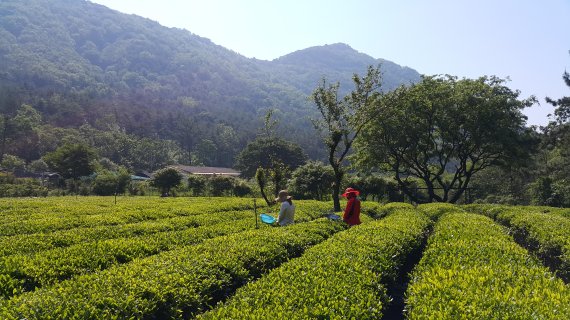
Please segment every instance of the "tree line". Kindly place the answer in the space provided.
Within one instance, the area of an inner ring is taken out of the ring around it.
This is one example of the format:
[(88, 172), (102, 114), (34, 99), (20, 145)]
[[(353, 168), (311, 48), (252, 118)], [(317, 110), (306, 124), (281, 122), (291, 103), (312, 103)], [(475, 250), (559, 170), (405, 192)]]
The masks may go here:
[[(383, 93), (381, 67), (370, 66), (364, 76), (353, 75), (354, 90), (340, 97), (338, 83), (329, 83), (324, 79), (313, 92), (311, 99), (317, 111), (313, 125), (327, 155), (326, 163), (311, 161), (301, 146), (292, 142), (277, 129), (281, 124), (269, 110), (254, 140), (245, 145), (232, 162), (242, 173), (242, 180), (230, 182), (224, 192), (211, 191), (216, 194), (261, 195), (268, 203), (280, 189), (287, 188), (299, 198), (333, 199), (336, 211), (340, 209), (339, 195), (342, 188), (348, 185), (361, 188), (364, 196), (368, 195), (378, 200), (408, 200), (415, 203), (442, 202), (458, 203), (473, 200), (481, 202), (570, 206), (569, 168), (570, 156), (570, 97), (545, 99), (556, 108), (550, 123), (541, 128), (528, 127), (522, 110), (537, 102), (537, 98), (519, 99), (520, 93), (507, 87), (504, 79), (486, 76), (475, 79), (460, 79), (450, 75), (425, 76), (417, 83)], [(153, 171), (197, 157), (196, 153), (184, 154), (181, 144), (168, 140), (138, 138), (117, 128), (103, 131), (86, 124), (77, 128), (62, 129), (43, 124), (40, 113), (32, 106), (15, 102), (17, 98), (7, 92), (0, 94), (3, 111), (0, 120), (0, 165), (9, 170), (40, 171), (50, 169), (61, 173), (64, 178), (76, 180), (98, 171), (103, 177), (119, 172), (134, 172), (138, 167)], [(77, 171), (78, 162), (66, 168), (59, 167), (63, 159), (74, 160), (61, 155), (71, 149), (82, 151), (88, 163), (97, 163), (85, 171)], [(233, 146), (234, 129), (220, 125), (216, 135), (226, 140), (229, 149)], [(216, 157), (223, 153), (215, 148), (204, 145), (202, 157)], [(185, 183), (187, 190), (204, 188), (206, 182), (189, 181)], [(570, 75), (565, 71), (562, 79), (570, 87)], [(472, 199), (465, 199), (468, 190)]]

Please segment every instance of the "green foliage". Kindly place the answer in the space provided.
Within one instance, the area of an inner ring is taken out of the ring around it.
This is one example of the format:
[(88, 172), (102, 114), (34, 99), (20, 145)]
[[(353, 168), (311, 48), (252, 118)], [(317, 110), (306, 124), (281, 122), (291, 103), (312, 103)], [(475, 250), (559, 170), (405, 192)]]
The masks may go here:
[(355, 89), (341, 100), (338, 99), (339, 83), (328, 85), (324, 78), (319, 85), (310, 96), (320, 114), (320, 118), (312, 120), (314, 127), (320, 134), (328, 155), (328, 161), (334, 172), (334, 180), (332, 186), (332, 195), (335, 211), (340, 211), (340, 204), (339, 200), (340, 188), (344, 174), (343, 163), (354, 142), (366, 124), (372, 120), (371, 106), (380, 95), (381, 78), (380, 69), (369, 66), (366, 75), (362, 79), (355, 73), (353, 79)]
[(0, 164), (0, 166), (5, 169), (12, 172), (17, 171), (24, 171), (26, 166), (26, 164), (24, 160), (16, 156), (8, 154), (5, 154)]
[(411, 282), (406, 293), (408, 319), (456, 319), (460, 318), (479, 319), (524, 319), (528, 318), (547, 319), (561, 319), (570, 317), (570, 290), (561, 280), (556, 278), (524, 249), (517, 245), (504, 229), (485, 216), (456, 212), (449, 212), (441, 217), (433, 232), (423, 256), (411, 277)]
[(397, 184), (393, 179), (376, 174), (370, 174), (368, 175), (349, 175), (344, 182), (345, 187), (350, 187), (355, 188), (360, 191), (360, 197), (364, 199), (388, 202), (398, 202), (404, 200), (403, 194), (400, 191)]
[(240, 153), (237, 157), (235, 167), (242, 172), (243, 177), (254, 177), (255, 173), (258, 168), (269, 169), (273, 169), (279, 164), (283, 165), (288, 170), (293, 170), (306, 162), (307, 157), (303, 150), (298, 145), (279, 138), (265, 137), (260, 137), (248, 144)]
[(28, 167), (29, 171), (35, 173), (41, 173), (46, 172), (49, 168), (49, 167), (45, 161), (41, 159), (39, 159), (31, 162)]
[(334, 172), (330, 166), (325, 166), (322, 162), (310, 161), (299, 167), (293, 172), (288, 184), (288, 191), (298, 199), (310, 199), (323, 200), (328, 198), (332, 184), (334, 180)]
[(9, 236), (42, 233), (49, 233), (77, 228), (94, 228), (98, 227), (111, 228), (116, 225), (126, 224), (172, 218), (184, 216), (225, 211), (253, 209), (253, 200), (245, 198), (215, 198), (215, 201), (209, 198), (187, 198), (159, 199), (152, 197), (122, 197), (115, 206), (112, 199), (104, 197), (88, 197), (82, 198), (56, 197), (54, 198), (30, 199), (3, 199), (0, 203), (1, 217), (0, 236)]
[[(120, 197), (116, 205), (106, 197), (3, 199), (0, 203), (0, 294), (0, 318), (191, 318), (212, 308), (218, 301), (227, 300), (202, 317), (227, 318), (251, 318), (258, 314), (264, 318), (351, 317), (366, 319), (380, 317), (389, 303), (385, 288), (392, 283), (413, 251), (420, 247), (432, 223), (427, 216), (439, 221), (427, 249), (413, 275), (407, 298), (410, 319), (437, 317), (444, 320), (469, 315), (478, 318), (510, 317), (567, 318), (569, 293), (565, 285), (523, 249), (516, 245), (504, 229), (483, 216), (463, 213), (463, 209), (496, 218), (508, 225), (515, 238), (526, 237), (531, 250), (562, 258), (566, 257), (568, 210), (548, 207), (516, 207), (489, 205), (456, 206), (444, 203), (423, 204), (416, 209), (405, 203), (381, 204), (363, 201), (363, 224), (345, 231), (344, 224), (318, 219), (333, 208), (333, 202), (296, 200), (296, 224), (285, 228), (273, 228), (263, 224), (255, 231), (252, 199), (228, 198), (193, 198)], [(557, 264), (557, 275), (561, 277), (569, 264)], [(258, 208), (258, 212), (276, 212), (276, 207)]]
[(330, 239), (308, 250), (301, 258), (295, 259), (270, 272), (267, 276), (242, 288), (226, 303), (203, 315), (198, 319), (243, 319), (247, 318), (280, 319), (380, 319), (390, 301), (385, 288), (396, 279), (398, 272), (411, 252), (420, 246), (430, 223), (427, 218), (413, 209), (397, 210), (386, 218), (379, 221), (374, 221), (335, 235)]
[(163, 196), (167, 196), (171, 189), (172, 188), (177, 186), (181, 184), (183, 176), (174, 168), (165, 168), (156, 172), (151, 180), (151, 186), (158, 187), (161, 191)]
[(239, 179), (234, 179), (233, 186), (233, 195), (237, 196), (238, 197), (252, 196), (253, 194), (253, 190), (251, 186), (246, 181)]
[(540, 177), (535, 181), (534, 181), (530, 188), (532, 203), (535, 205), (561, 206), (563, 201), (562, 196), (553, 190), (553, 180), (549, 177)]
[(0, 173), (0, 197), (44, 197), (48, 195), (48, 189), (44, 186), (39, 183), (36, 179), (24, 178), (26, 179), (19, 179), (15, 178), (12, 174)]
[(113, 172), (105, 170), (98, 172), (93, 182), (92, 186), (92, 190), (94, 194), (101, 196), (107, 196), (115, 194), (123, 194), (125, 191), (130, 181), (130, 175), (126, 169), (122, 168), (117, 172)]
[[(132, 225), (128, 228), (123, 227), (121, 231), (128, 231), (122, 234), (116, 232), (108, 232), (96, 242), (89, 242), (41, 251), (35, 255), (23, 254), (16, 254), (0, 259), (0, 292), (5, 292), (5, 297), (10, 297), (26, 291), (32, 291), (37, 287), (44, 287), (78, 275), (103, 270), (115, 265), (129, 262), (134, 259), (147, 257), (161, 252), (199, 243), (207, 239), (224, 235), (235, 233), (254, 228), (251, 218), (251, 210), (234, 212), (223, 212), (216, 214), (206, 214), (170, 219), (159, 224), (155, 223), (147, 223)], [(83, 232), (76, 229), (74, 233), (67, 233), (71, 241), (85, 236), (77, 234)], [(181, 230), (169, 231), (168, 227)], [(105, 239), (105, 237), (114, 236), (115, 238)]]
[(94, 150), (87, 146), (82, 144), (65, 144), (56, 150), (45, 155), (44, 160), (50, 168), (62, 175), (62, 177), (76, 179), (83, 176), (87, 176), (93, 173), (95, 169), (95, 164), (96, 154)]
[(191, 191), (192, 195), (197, 196), (204, 195), (206, 192), (205, 188), (206, 190), (207, 179), (204, 177), (200, 175), (189, 175), (187, 180), (187, 184), (190, 191)]
[[(375, 105), (379, 115), (367, 125), (357, 146), (359, 164), (370, 169), (384, 169), (392, 174), (405, 194), (418, 203), (433, 202), (457, 202), (463, 195), (474, 175), (485, 168), (508, 163), (514, 165), (528, 160), (536, 141), (532, 130), (525, 128), (525, 116), (521, 113), (522, 109), (531, 105), (534, 101), (534, 97), (524, 100), (518, 100), (519, 93), (510, 89), (504, 85), (505, 81), (495, 77), (482, 77), (478, 79), (460, 79), (450, 76), (442, 77), (432, 76), (423, 78), (420, 83), (407, 87), (401, 87), (384, 95)], [(410, 179), (419, 179), (427, 189), (426, 197), (422, 197), (407, 185)]]
[(462, 208), (452, 204), (446, 203), (429, 203), (423, 204), (417, 206), (418, 209), (429, 217), (433, 220), (436, 221), (443, 215), (450, 212), (459, 212), (463, 211)]
[(501, 167), (495, 166), (486, 168), (477, 173), (472, 179), (470, 194), (471, 198), (478, 203), (516, 204), (523, 205), (531, 203), (531, 196), (529, 193), (529, 187), (535, 178), (536, 169), (533, 162), (529, 166), (516, 168), (510, 167)]
[(37, 138), (36, 127), (41, 123), (41, 116), (38, 111), (29, 105), (23, 104), (14, 110), (16, 102), (12, 92), (5, 92), (0, 87), (0, 95), (8, 95), (8, 97), (0, 97), (0, 161), (2, 161), (5, 154), (8, 153), (30, 160), (38, 155), (34, 151), (34, 143)]
[[(286, 63), (249, 59), (187, 31), (163, 27), (157, 23), (137, 16), (122, 14), (88, 1), (45, 0), (31, 0), (24, 3), (13, 0), (5, 0), (0, 3), (0, 52), (3, 58), (0, 67), (3, 82), (22, 89), (21, 99), (40, 111), (45, 122), (60, 127), (78, 127), (87, 122), (103, 131), (114, 127), (139, 137), (176, 141), (183, 153), (184, 163), (190, 163), (191, 158), (205, 165), (231, 166), (235, 155), (253, 138), (259, 115), (276, 106), (275, 115), (289, 119), (280, 132), (286, 133), (309, 152), (312, 158), (322, 157), (323, 153), (306, 117), (312, 114), (307, 107), (307, 88), (311, 88), (323, 74), (349, 82), (353, 72), (364, 71), (367, 65), (379, 62), (346, 46), (325, 46), (324, 50), (343, 59), (322, 59), (318, 68), (306, 69), (307, 62), (315, 60), (311, 50), (296, 52), (297, 59)], [(414, 70), (383, 61), (388, 68), (385, 77), (391, 81), (391, 87), (418, 80), (419, 76)], [(35, 152), (43, 147), (32, 142), (34, 154), (28, 157), (15, 151), (11, 142), (9, 152), (30, 161), (44, 154)], [(220, 134), (219, 123), (225, 127), (234, 129), (234, 135)], [(215, 154), (203, 152), (212, 145), (216, 150)], [(24, 152), (23, 143), (18, 141), (18, 149)], [(128, 162), (112, 161), (128, 167)], [(211, 143), (198, 144), (208, 139)], [(159, 169), (163, 164), (148, 170)]]
[(232, 192), (234, 185), (234, 178), (228, 176), (220, 175), (215, 175), (208, 180), (208, 184), (210, 192), (213, 196), (217, 196), (228, 195)]
[[(554, 114), (555, 120), (550, 122), (547, 126), (542, 128), (544, 133), (543, 145), (543, 149), (539, 159), (540, 163), (540, 176), (533, 184), (531, 190), (534, 203), (539, 204), (558, 206), (570, 207), (570, 188), (568, 184), (570, 178), (570, 97), (566, 96), (555, 100), (547, 97), (546, 101), (555, 107)], [(568, 72), (563, 72), (563, 79), (566, 85), (570, 88), (570, 76)]]
[(544, 207), (509, 207), (496, 214), (496, 220), (508, 227), (518, 241), (534, 252), (563, 279), (567, 282), (570, 280), (570, 220), (561, 215), (556, 214), (557, 210), (552, 208)]
[[(110, 269), (91, 275), (80, 276), (68, 281), (62, 282), (51, 288), (44, 288), (11, 299), (8, 306), (0, 312), (3, 318), (22, 317), (31, 318), (35, 314), (57, 318), (69, 315), (79, 318), (91, 317), (104, 318), (109, 316), (175, 318), (190, 317), (200, 312), (234, 290), (235, 287), (261, 275), (291, 258), (300, 255), (305, 248), (321, 242), (329, 236), (342, 228), (340, 224), (327, 221), (295, 225), (285, 228), (265, 228), (216, 238), (195, 246), (188, 246), (144, 259), (137, 260), (125, 266)], [(89, 301), (79, 297), (90, 296)], [(154, 269), (158, 272), (147, 272)]]

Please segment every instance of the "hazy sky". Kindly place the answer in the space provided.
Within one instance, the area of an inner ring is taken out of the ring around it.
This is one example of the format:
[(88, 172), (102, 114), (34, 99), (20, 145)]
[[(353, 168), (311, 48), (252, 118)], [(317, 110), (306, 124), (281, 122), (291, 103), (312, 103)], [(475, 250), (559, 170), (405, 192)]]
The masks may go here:
[(525, 111), (529, 118), (529, 124), (547, 124), (547, 114), (554, 110), (544, 100), (545, 95), (554, 98), (570, 95), (570, 89), (562, 82), (562, 74), (566, 69), (570, 71), (570, 0), (368, 0), (91, 0), (116, 10), (149, 18), (169, 27), (183, 28), (247, 57), (271, 60), (291, 52), (313, 46), (342, 42), (375, 58), (383, 58), (415, 69), (422, 74), (448, 74), (473, 78), (488, 74), (511, 78), (510, 87), (521, 91), (522, 98), (534, 94), (542, 104)]

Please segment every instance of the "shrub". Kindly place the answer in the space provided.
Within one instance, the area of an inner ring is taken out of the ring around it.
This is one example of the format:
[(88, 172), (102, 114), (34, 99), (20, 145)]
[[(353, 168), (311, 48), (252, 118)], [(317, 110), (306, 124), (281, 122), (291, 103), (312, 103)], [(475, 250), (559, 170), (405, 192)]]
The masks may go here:
[(172, 168), (165, 168), (156, 172), (153, 178), (150, 182), (151, 186), (159, 188), (161, 190), (162, 196), (168, 196), (171, 188), (178, 186), (182, 180), (182, 176), (176, 169)]

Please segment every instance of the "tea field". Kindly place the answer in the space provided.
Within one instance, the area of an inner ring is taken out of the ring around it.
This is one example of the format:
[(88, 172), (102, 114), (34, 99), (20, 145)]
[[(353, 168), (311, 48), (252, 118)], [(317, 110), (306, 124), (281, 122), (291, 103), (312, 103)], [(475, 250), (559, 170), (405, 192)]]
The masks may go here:
[(352, 228), (324, 217), (332, 209), (332, 202), (296, 201), (296, 224), (285, 227), (268, 226), (256, 220), (256, 213), (277, 213), (278, 207), (267, 208), (258, 199), (255, 213), (253, 198), (182, 198), (120, 197), (116, 204), (111, 197), (63, 197), (34, 199), (0, 199), (0, 319), (412, 319), (570, 319), (570, 210), (545, 207), (518, 207), (483, 205), (426, 204), (415, 207), (402, 203), (380, 204), (363, 201), (362, 224)]

